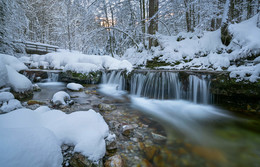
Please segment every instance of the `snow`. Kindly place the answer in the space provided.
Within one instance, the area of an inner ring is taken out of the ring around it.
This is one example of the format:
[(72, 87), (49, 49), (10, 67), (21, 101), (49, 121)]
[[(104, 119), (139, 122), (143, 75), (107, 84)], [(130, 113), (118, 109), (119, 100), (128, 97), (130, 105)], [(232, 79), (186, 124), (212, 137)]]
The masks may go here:
[(57, 167), (61, 166), (62, 161), (62, 157), (61, 150), (54, 134), (49, 130), (45, 128), (41, 127), (19, 128), (20, 127), (14, 128), (4, 128), (0, 127), (0, 154), (1, 154), (0, 158), (0, 162), (1, 166), (10, 167), (20, 166), (33, 167)]
[(0, 60), (3, 61), (4, 64), (9, 66), (16, 70), (17, 71), (25, 70), (28, 69), (27, 66), (23, 65), (25, 64), (20, 61), (20, 60), (13, 56), (4, 54), (0, 54)]
[(67, 88), (71, 90), (78, 91), (79, 91), (79, 90), (84, 88), (81, 84), (73, 83), (69, 83), (68, 85), (67, 83)]
[[(57, 52), (50, 53), (46, 55), (32, 55), (31, 60), (31, 67), (33, 67), (40, 68), (38, 67), (42, 66), (45, 68), (63, 69), (65, 71), (72, 71), (80, 73), (88, 73), (94, 71), (102, 70), (106, 69), (107, 70), (111, 70), (126, 69), (127, 71), (131, 71), (133, 67), (131, 63), (126, 60), (125, 60), (120, 61), (110, 56), (108, 56), (86, 55), (76, 51), (72, 51), (64, 50), (61, 49)], [(27, 62), (28, 59), (23, 59)]]
[(18, 92), (22, 92), (22, 93), (24, 92), (32, 89), (32, 84), (30, 80), (26, 77), (24, 75), (20, 74), (16, 71), (10, 66), (6, 65), (7, 72), (8, 78), (8, 82), (14, 91)]
[(21, 101), (19, 101), (15, 99), (11, 99), (7, 102), (4, 102), (0, 109), (0, 110), (4, 112), (8, 112), (12, 111), (16, 109), (22, 108), (22, 106), (20, 102)]
[[(161, 68), (183, 70), (187, 69), (190, 70), (207, 70), (222, 71), (227, 69), (231, 72), (230, 76), (238, 79), (237, 81), (247, 80), (251, 82), (256, 82), (259, 78), (259, 74), (257, 71), (258, 67), (257, 65), (260, 61), (259, 55), (254, 61), (255, 65), (245, 63), (244, 65), (236, 66), (230, 66), (239, 61), (243, 59), (249, 56), (255, 56), (260, 54), (260, 29), (256, 26), (258, 14), (251, 18), (238, 24), (233, 24), (229, 26), (229, 31), (233, 36), (233, 37), (229, 46), (224, 46), (221, 41), (221, 34), (220, 29), (214, 31), (210, 31), (187, 33), (182, 32), (175, 36), (166, 36), (159, 34), (156, 35), (158, 39), (159, 45), (158, 47), (152, 47), (150, 51), (144, 50), (140, 52), (133, 48), (129, 48), (122, 57), (117, 57), (120, 59), (126, 59), (134, 65), (134, 66), (145, 65), (147, 61), (156, 58), (160, 61), (172, 64), (170, 66), (157, 68)], [(247, 75), (243, 75), (243, 73), (247, 73)]]
[(12, 99), (14, 99), (14, 95), (12, 93), (8, 92), (0, 92), (0, 104), (3, 104), (1, 103), (6, 102)]
[(53, 95), (52, 101), (55, 105), (59, 105), (63, 104), (61, 105), (65, 105), (67, 104), (66, 102), (70, 100), (70, 98), (69, 94), (63, 91), (60, 91), (58, 92)]
[(79, 73), (88, 73), (93, 71), (97, 71), (101, 68), (97, 66), (98, 65), (87, 63), (73, 63), (71, 64), (67, 64), (63, 70), (64, 72), (69, 71), (71, 71)]
[(42, 107), (35, 110), (35, 111), (27, 109), (19, 109), (9, 113), (0, 116), (0, 132), (1, 136), (0, 141), (0, 164), (4, 166), (20, 166), (19, 164), (26, 164), (26, 166), (61, 166), (62, 160), (60, 146), (63, 144), (71, 144), (75, 145), (74, 152), (80, 152), (91, 160), (93, 161), (97, 161), (105, 155), (106, 148), (105, 143), (105, 138), (108, 136), (109, 132), (108, 126), (101, 115), (93, 110), (83, 111), (79, 111), (68, 114), (58, 110), (50, 110), (46, 107)]

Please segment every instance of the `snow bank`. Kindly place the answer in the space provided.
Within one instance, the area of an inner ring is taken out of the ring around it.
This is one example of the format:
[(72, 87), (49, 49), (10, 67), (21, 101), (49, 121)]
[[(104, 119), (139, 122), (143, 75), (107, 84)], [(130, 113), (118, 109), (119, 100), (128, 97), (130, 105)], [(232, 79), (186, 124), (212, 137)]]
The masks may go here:
[(250, 55), (250, 52), (256, 55), (256, 54), (260, 54), (260, 29), (256, 26), (257, 24), (257, 20), (258, 14), (256, 15), (250, 19), (242, 22), (238, 24), (233, 24), (229, 26), (229, 31), (232, 33), (233, 37), (233, 38), (229, 47), (230, 49), (235, 50), (237, 51), (233, 53), (234, 60), (235, 59), (248, 56), (249, 53)]
[(69, 83), (68, 85), (67, 83), (67, 88), (71, 90), (78, 91), (79, 91), (79, 90), (84, 88), (81, 84), (73, 83)]
[[(256, 58), (253, 65), (249, 63), (246, 63), (240, 67), (240, 65), (229, 67), (239, 61), (242, 62), (246, 62), (241, 58), (245, 59), (251, 56), (255, 56), (260, 54), (260, 29), (256, 26), (258, 14), (248, 20), (242, 22), (238, 24), (229, 25), (229, 31), (233, 37), (229, 46), (224, 46), (221, 41), (221, 34), (220, 29), (215, 31), (211, 31), (188, 33), (180, 33), (176, 36), (165, 36), (158, 34), (156, 35), (158, 39), (159, 45), (158, 47), (152, 47), (150, 51), (143, 49), (142, 53), (132, 48), (128, 49), (120, 59), (126, 59), (134, 65), (137, 66), (146, 64), (148, 60), (155, 58), (163, 62), (169, 63), (171, 66), (163, 67), (169, 69), (174, 69), (181, 70), (179, 69), (204, 70), (215, 70), (219, 71), (228, 69), (232, 72), (230, 76), (238, 79), (238, 80), (244, 80), (255, 81), (259, 79), (259, 73), (257, 72), (258, 66), (255, 65), (260, 63), (260, 58)], [(247, 72), (247, 75), (242, 74)]]
[[(1, 135), (0, 142), (0, 162), (1, 166), (10, 167), (22, 166), (31, 167), (60, 167), (62, 162), (62, 156), (58, 141), (53, 133), (49, 130), (45, 128), (31, 126), (33, 127), (21, 128), (19, 127), (15, 128), (4, 128), (0, 127), (0, 137)], [(19, 121), (21, 120), (16, 120)]]
[(6, 65), (7, 72), (8, 78), (8, 82), (14, 91), (18, 92), (22, 92), (22, 93), (24, 92), (32, 89), (32, 84), (30, 80), (26, 77), (24, 75), (20, 74), (10, 66)]
[(116, 59), (109, 56), (86, 55), (79, 52), (74, 51), (70, 52), (66, 50), (59, 50), (59, 52), (50, 53), (46, 55), (32, 55), (31, 60), (31, 66), (38, 68), (38, 67), (42, 66), (45, 68), (63, 69), (65, 71), (74, 71), (80, 73), (88, 73), (94, 71), (108, 69), (108, 70), (117, 69), (115, 70), (121, 69), (125, 69), (129, 71), (133, 70), (132, 69), (132, 64), (126, 60), (122, 61)]
[(57, 110), (50, 110), (44, 106), (33, 111), (28, 109), (20, 109), (0, 116), (0, 154), (1, 152), (0, 161), (0, 165), (5, 166), (61, 166), (62, 158), (60, 147), (63, 143), (76, 145), (74, 151), (80, 152), (91, 160), (96, 161), (102, 158), (105, 154), (106, 149), (105, 142), (105, 138), (108, 136), (109, 132), (108, 126), (101, 115), (93, 110), (74, 112), (70, 114), (65, 114), (64, 112)]
[(70, 99), (70, 98), (69, 94), (63, 91), (60, 91), (58, 92), (53, 95), (52, 102), (56, 105), (66, 105)]

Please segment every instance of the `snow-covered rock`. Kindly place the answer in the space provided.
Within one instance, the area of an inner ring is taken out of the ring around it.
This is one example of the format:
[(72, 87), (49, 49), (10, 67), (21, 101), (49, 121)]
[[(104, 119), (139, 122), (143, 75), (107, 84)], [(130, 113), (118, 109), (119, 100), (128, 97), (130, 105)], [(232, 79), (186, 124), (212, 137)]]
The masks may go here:
[(7, 102), (4, 102), (0, 109), (2, 112), (8, 112), (12, 111), (16, 109), (22, 108), (22, 106), (20, 102), (21, 101), (19, 101), (16, 99), (11, 99)]
[[(59, 142), (53, 132), (43, 127), (39, 127), (37, 124), (33, 126), (29, 127), (21, 127), (17, 126), (16, 128), (3, 128), (3, 124), (0, 124), (0, 135), (1, 136), (0, 143), (0, 162), (1, 166), (10, 167), (20, 166), (33, 167), (60, 167), (62, 162), (62, 156), (59, 144)], [(8, 126), (8, 123), (4, 122), (5, 126)], [(10, 116), (8, 120), (12, 119)], [(17, 121), (21, 121), (18, 118)], [(15, 124), (12, 120), (10, 121)]]
[(6, 65), (7, 72), (8, 76), (8, 81), (10, 85), (14, 91), (23, 93), (24, 92), (32, 89), (32, 84), (30, 80), (26, 77), (24, 75), (20, 74), (10, 66)]
[(4, 54), (0, 54), (0, 60), (2, 60), (4, 64), (9, 66), (16, 70), (17, 71), (25, 70), (29, 68), (23, 64), (20, 60), (13, 56)]
[(63, 69), (64, 72), (69, 71), (71, 71), (79, 73), (86, 73), (93, 72), (106, 69), (111, 70), (126, 69), (127, 71), (131, 71), (133, 67), (131, 63), (126, 60), (121, 61), (110, 56), (108, 56), (86, 55), (76, 51), (59, 50), (59, 52), (51, 53), (44, 55), (38, 56), (40, 55), (32, 55), (31, 60), (31, 66), (35, 67), (37, 68), (41, 66), (45, 68)]
[(53, 95), (52, 102), (54, 105), (64, 105), (68, 104), (69, 100), (70, 100), (70, 98), (69, 94), (63, 91), (60, 91), (58, 92)]
[(12, 93), (8, 92), (0, 92), (0, 104), (3, 104), (1, 103), (6, 102), (12, 99), (14, 99), (14, 95)]
[(93, 110), (74, 112), (70, 114), (65, 114), (64, 112), (57, 110), (50, 110), (46, 107), (42, 107), (35, 110), (35, 111), (27, 109), (19, 109), (9, 113), (0, 116), (0, 162), (1, 166), (26, 166), (30, 167), (39, 166), (45, 166), (56, 167), (61, 166), (62, 161), (61, 148), (62, 144), (71, 144), (75, 145), (74, 151), (79, 152), (90, 160), (93, 161), (99, 161), (105, 154), (106, 149), (105, 140), (109, 133), (108, 126), (101, 115)]
[(73, 83), (69, 83), (68, 85), (67, 83), (67, 88), (74, 91), (79, 91), (79, 90), (84, 88), (81, 84)]

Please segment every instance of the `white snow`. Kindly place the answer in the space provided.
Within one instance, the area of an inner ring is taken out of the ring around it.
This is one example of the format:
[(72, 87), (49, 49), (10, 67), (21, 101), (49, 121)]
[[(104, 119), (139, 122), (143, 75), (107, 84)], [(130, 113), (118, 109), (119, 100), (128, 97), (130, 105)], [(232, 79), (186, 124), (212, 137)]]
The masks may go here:
[(16, 99), (11, 99), (7, 102), (4, 102), (2, 106), (1, 105), (0, 110), (4, 112), (8, 112), (12, 111), (16, 109), (22, 108), (22, 106), (20, 102), (21, 101), (19, 101)]
[(101, 115), (93, 110), (83, 111), (79, 111), (68, 114), (58, 110), (49, 110), (49, 108), (41, 107), (34, 111), (27, 109), (19, 109), (9, 113), (0, 116), (0, 136), (1, 134), (0, 143), (0, 164), (3, 166), (26, 166), (30, 167), (37, 166), (52, 166), (54, 167), (61, 166), (62, 158), (60, 147), (63, 144), (71, 144), (75, 145), (74, 152), (80, 152), (91, 160), (96, 161), (102, 158), (105, 154), (106, 149), (105, 142), (105, 138), (108, 136), (109, 132), (108, 126)]
[(67, 104), (66, 102), (70, 100), (70, 98), (69, 94), (63, 91), (60, 91), (58, 92), (53, 95), (52, 101), (55, 105), (59, 105), (63, 104), (61, 105), (65, 105)]
[(6, 102), (12, 99), (14, 99), (14, 95), (12, 93), (8, 92), (0, 92), (0, 104), (3, 104), (1, 103)]
[(32, 84), (30, 80), (26, 77), (24, 75), (20, 74), (11, 67), (7, 65), (6, 66), (8, 78), (8, 82), (14, 91), (19, 92), (24, 92), (32, 89)]
[(42, 66), (45, 68), (63, 69), (65, 71), (72, 71), (80, 73), (88, 73), (94, 71), (108, 69), (108, 70), (117, 69), (115, 70), (122, 69), (126, 69), (127, 71), (131, 71), (132, 69), (132, 64), (126, 60), (121, 61), (111, 57), (112, 56), (106, 56), (86, 55), (76, 51), (60, 50), (57, 52), (50, 53), (46, 55), (32, 55), (31, 60), (31, 66), (38, 68), (38, 67)]
[(0, 60), (2, 60), (5, 65), (8, 65), (17, 71), (19, 71), (23, 70), (28, 69), (27, 66), (23, 65), (25, 64), (20, 61), (20, 60), (13, 56), (4, 54), (0, 54), (0, 58), (1, 56)]
[(89, 63), (70, 63), (72, 64), (67, 64), (64, 68), (63, 70), (64, 72), (69, 71), (73, 71), (79, 73), (88, 73), (93, 71), (97, 71), (101, 68), (97, 66), (97, 65)]
[[(229, 30), (233, 37), (229, 46), (224, 46), (221, 41), (221, 34), (220, 29), (215, 31), (211, 31), (188, 33), (181, 32), (176, 36), (166, 36), (158, 34), (156, 35), (159, 42), (159, 47), (152, 47), (150, 51), (144, 50), (141, 52), (133, 48), (129, 48), (122, 57), (117, 57), (120, 59), (126, 59), (135, 66), (144, 65), (146, 64), (147, 60), (151, 60), (156, 57), (161, 61), (172, 64), (171, 66), (163, 67), (157, 67), (160, 68), (172, 69), (207, 70), (213, 70), (220, 71), (228, 69), (231, 73), (231, 77), (237, 78), (237, 81), (246, 80), (253, 82), (257, 81), (260, 77), (257, 71), (258, 67), (256, 64), (260, 63), (260, 59), (259, 57), (254, 60), (255, 65), (249, 64), (229, 67), (236, 61), (249, 56), (260, 54), (260, 29), (256, 26), (258, 14), (251, 18), (238, 24), (233, 24), (229, 26)], [(243, 74), (247, 72), (247, 76)]]
[[(54, 134), (49, 130), (45, 128), (41, 127), (28, 127), (24, 128), (20, 127), (12, 128), (3, 128), (1, 125), (0, 130), (0, 162), (1, 166), (6, 167), (16, 167), (20, 166), (33, 167), (60, 167), (63, 159), (62, 158), (61, 150), (58, 142)], [(22, 121), (20, 120), (18, 119), (17, 121)]]
[(79, 91), (79, 90), (84, 88), (81, 84), (73, 83), (69, 83), (68, 85), (67, 83), (67, 88), (71, 90), (78, 91)]

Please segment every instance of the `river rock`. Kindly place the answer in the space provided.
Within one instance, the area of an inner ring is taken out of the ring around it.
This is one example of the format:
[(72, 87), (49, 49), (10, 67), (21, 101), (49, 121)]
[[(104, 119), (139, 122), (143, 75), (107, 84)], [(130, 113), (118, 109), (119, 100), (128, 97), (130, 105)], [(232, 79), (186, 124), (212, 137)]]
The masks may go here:
[(33, 91), (41, 91), (41, 89), (37, 84), (33, 84)]
[(134, 125), (123, 125), (122, 128), (122, 134), (125, 136), (130, 136), (130, 135), (133, 131), (134, 129), (138, 127), (138, 125), (136, 124), (132, 124)]
[(98, 107), (100, 110), (101, 111), (112, 111), (116, 109), (116, 107), (117, 106), (108, 104), (102, 103), (101, 102), (98, 106)]
[(106, 150), (110, 153), (112, 153), (116, 151), (117, 147), (116, 135), (115, 134), (111, 134), (105, 139), (106, 143)]
[(167, 139), (167, 137), (153, 132), (151, 133), (154, 140), (159, 141), (166, 141)]
[(124, 162), (121, 156), (119, 155), (115, 155), (111, 157), (105, 162), (104, 166), (107, 167), (123, 167), (124, 166)]
[(97, 162), (93, 162), (88, 159), (88, 158), (77, 152), (75, 153), (74, 153), (69, 162), (70, 166), (73, 167), (103, 167), (103, 163), (102, 160), (100, 160)]

